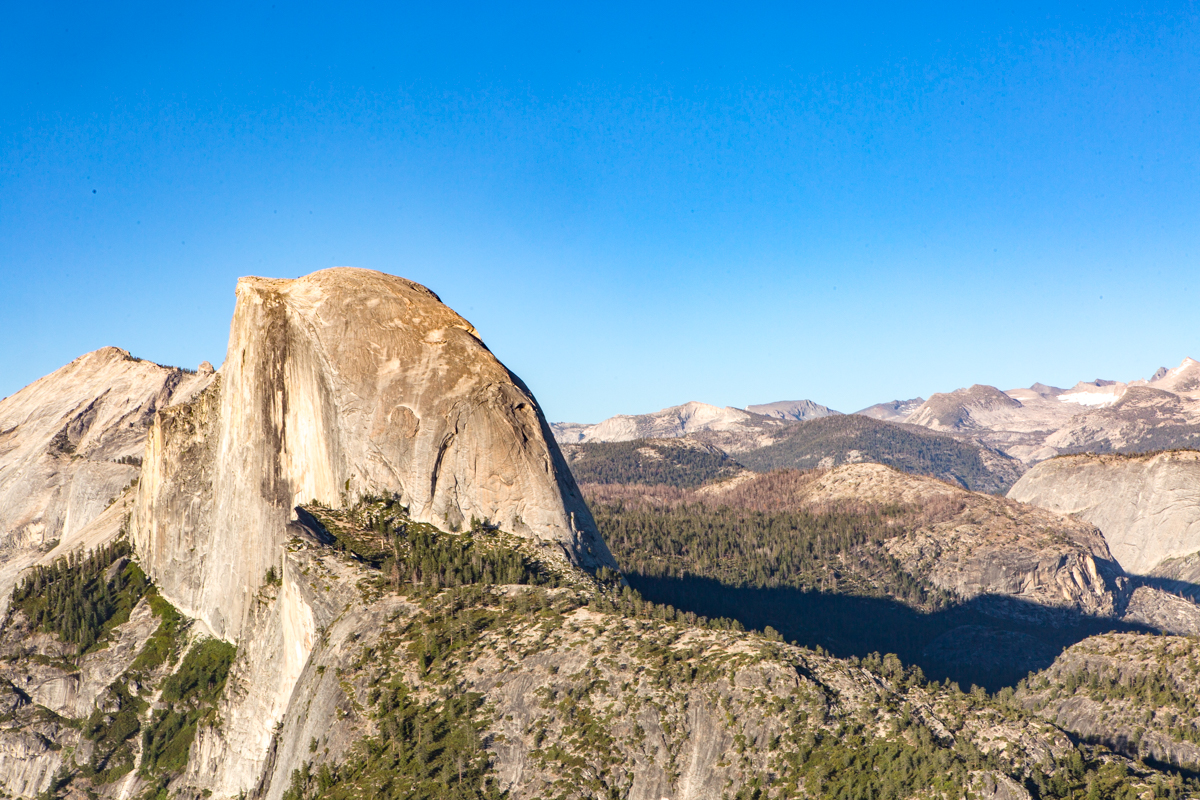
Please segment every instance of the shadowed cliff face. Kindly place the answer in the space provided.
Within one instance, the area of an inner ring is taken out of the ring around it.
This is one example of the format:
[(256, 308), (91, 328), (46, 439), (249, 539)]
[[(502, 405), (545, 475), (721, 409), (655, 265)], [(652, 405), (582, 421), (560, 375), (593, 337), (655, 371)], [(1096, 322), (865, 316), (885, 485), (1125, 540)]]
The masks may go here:
[(373, 271), (337, 267), (294, 280), (246, 278), (239, 281), (228, 352), (219, 383), (191, 405), (158, 417), (150, 437), (133, 530), (138, 553), (165, 594), (226, 638), (237, 639), (251, 598), (269, 567), (278, 565), (286, 525), (298, 503), (315, 500), (335, 508), (368, 493), (396, 493), (415, 519), (454, 529), (478, 517), (540, 542), (585, 568), (614, 565), (531, 393), (486, 348), (471, 325), (419, 284)]

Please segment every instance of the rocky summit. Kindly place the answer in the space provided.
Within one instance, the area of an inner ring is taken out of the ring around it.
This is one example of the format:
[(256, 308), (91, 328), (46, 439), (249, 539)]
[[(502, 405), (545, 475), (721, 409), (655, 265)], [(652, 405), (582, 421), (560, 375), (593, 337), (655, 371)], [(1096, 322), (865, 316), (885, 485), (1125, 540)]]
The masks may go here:
[(458, 530), (475, 518), (532, 539), (583, 567), (614, 566), (531, 393), (487, 349), (472, 326), (421, 285), (376, 272), (338, 267), (295, 280), (248, 278), (239, 281), (228, 352), (218, 380), (193, 402), (158, 416), (151, 430), (131, 530), (132, 541), (152, 577), (177, 607), (203, 620), (220, 635), (236, 639), (248, 619), (249, 599), (270, 567), (277, 567), (294, 507), (307, 500), (338, 508), (363, 495), (395, 494), (414, 519)]
[[(694, 403), (590, 426), (549, 425), (532, 394), (485, 346), (476, 330), (425, 287), (384, 273), (339, 267), (292, 280), (242, 278), (222, 368), (165, 368), (110, 347), (86, 355), (0, 403), (0, 795), (33, 798), (338, 798), (925, 798), (1003, 800), (1184, 797), (1200, 793), (1200, 729), (1193, 701), (1200, 608), (1187, 591), (1200, 559), (1189, 526), (1191, 455), (1093, 456), (1045, 460), (999, 497), (1025, 467), (994, 443), (1039, 444), (1027, 408), (1060, 419), (1063, 391), (1037, 386), (1020, 399), (987, 387), (893, 404), (876, 416), (843, 416), (805, 400), (741, 410)], [(1071, 409), (1117, 409), (1140, 388), (1189, 401), (1195, 369), (1187, 363), (1142, 387), (1101, 384), (1071, 392), (1116, 399)]]

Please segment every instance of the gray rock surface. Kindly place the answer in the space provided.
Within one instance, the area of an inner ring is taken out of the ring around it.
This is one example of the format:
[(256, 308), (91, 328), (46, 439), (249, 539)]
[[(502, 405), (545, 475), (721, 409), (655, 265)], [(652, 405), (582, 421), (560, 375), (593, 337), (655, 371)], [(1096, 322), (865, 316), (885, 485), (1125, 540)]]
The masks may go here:
[[(106, 697), (110, 682), (129, 668), (159, 623), (143, 600), (134, 608), (129, 620), (115, 629), (111, 643), (74, 661), (77, 647), (62, 643), (56, 636), (32, 630), (21, 612), (9, 616), (0, 630), (0, 790), (19, 797), (32, 797), (46, 790), (54, 774), (74, 755), (77, 760), (86, 763), (92, 743), (81, 736), (79, 724), (70, 724), (67, 720), (85, 721)], [(129, 789), (138, 785), (136, 775), (130, 774), (113, 786), (113, 797), (134, 797)]]
[(1189, 598), (1194, 602), (1200, 601), (1200, 551), (1186, 556), (1166, 559), (1158, 564), (1149, 572), (1150, 583), (1170, 593)]
[(286, 527), (296, 505), (313, 499), (334, 508), (368, 494), (395, 493), (417, 519), (453, 529), (479, 517), (540, 542), (586, 568), (614, 565), (532, 394), (488, 350), (469, 323), (440, 302), (434, 293), (414, 282), (368, 270), (335, 267), (296, 280), (240, 279), (227, 356), (218, 380), (190, 404), (157, 416), (150, 435), (132, 528), (137, 553), (164, 595), (189, 615), (202, 619), (220, 636), (236, 641), (249, 619), (252, 599), (270, 566), (279, 566)]
[(1175, 595), (1161, 589), (1147, 586), (1138, 586), (1132, 593), (1122, 618), (1124, 621), (1146, 626), (1151, 629), (1182, 636), (1200, 636), (1200, 606), (1189, 600)]
[(1116, 559), (1128, 573), (1149, 574), (1163, 561), (1200, 552), (1200, 452), (1177, 451), (1138, 456), (1098, 455), (1065, 456), (1040, 463), (1024, 474), (1008, 493), (1008, 498), (1077, 517), (1099, 527)]

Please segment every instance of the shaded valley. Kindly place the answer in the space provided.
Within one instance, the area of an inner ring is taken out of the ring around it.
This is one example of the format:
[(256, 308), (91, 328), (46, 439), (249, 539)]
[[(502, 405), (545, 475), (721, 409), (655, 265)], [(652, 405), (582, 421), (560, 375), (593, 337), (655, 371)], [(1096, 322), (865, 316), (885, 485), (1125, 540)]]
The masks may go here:
[[(1158, 630), (1151, 620), (1125, 618), (1133, 585), (1116, 565), (1095, 528), (1053, 514), (870, 465), (853, 465), (826, 472), (781, 472), (693, 491), (669, 487), (585, 485), (599, 526), (632, 585), (648, 599), (703, 616), (736, 618), (747, 629), (776, 632), (785, 639), (844, 657), (893, 652), (934, 679), (998, 690), (1050, 665), (1064, 649), (1089, 636), (1107, 632)], [(1081, 592), (1076, 575), (1095, 574), (1092, 584)]]

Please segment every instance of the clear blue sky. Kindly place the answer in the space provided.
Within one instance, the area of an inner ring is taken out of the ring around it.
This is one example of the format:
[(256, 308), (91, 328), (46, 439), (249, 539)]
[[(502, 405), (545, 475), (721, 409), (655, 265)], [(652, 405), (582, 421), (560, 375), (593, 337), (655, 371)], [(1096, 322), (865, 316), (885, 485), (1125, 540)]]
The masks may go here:
[(88, 351), (110, 343), (162, 363), (222, 362), (237, 276), (291, 277), (336, 264), (375, 268), (422, 281), (476, 325), (493, 350), (532, 387), (551, 420), (587, 421), (694, 400), (733, 405), (806, 397), (842, 410), (983, 382), (1005, 387), (1106, 377), (1131, 380), (1200, 352), (1200, 23), (1195, 5), (931, 6), (812, 4), (808, 6), (548, 4), (540, 7), (396, 5), (7, 4), (0, 32), (0, 396)]

